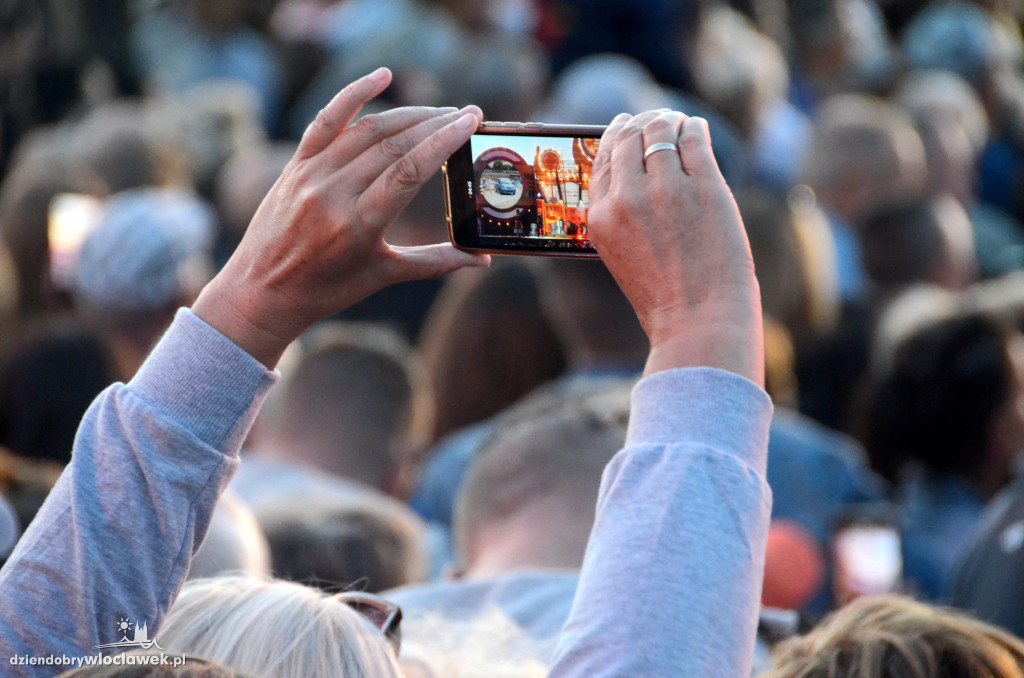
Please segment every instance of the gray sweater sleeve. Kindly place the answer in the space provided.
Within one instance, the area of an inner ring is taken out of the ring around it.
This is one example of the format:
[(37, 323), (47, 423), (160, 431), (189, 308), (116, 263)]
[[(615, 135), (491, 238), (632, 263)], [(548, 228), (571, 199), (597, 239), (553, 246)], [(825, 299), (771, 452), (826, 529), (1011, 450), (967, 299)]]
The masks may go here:
[(277, 376), (187, 310), (182, 311), (130, 384), (115, 384), (98, 396), (83, 419), (75, 441), (72, 460), (0, 574), (0, 673), (13, 676), (52, 675), (54, 667), (12, 665), (8, 659), (19, 655), (80, 657), (96, 654), (95, 646), (122, 640), (117, 626), (121, 619), (147, 626), (152, 637), (185, 578), (190, 557), (204, 538), (215, 502), (237, 466), (237, 454), (261, 402)]
[(767, 439), (772, 410), (768, 396), (751, 382), (726, 372), (702, 368), (660, 372), (640, 382), (634, 391), (627, 446), (610, 462), (602, 481), (595, 521), (572, 611), (560, 637), (551, 677), (674, 676), (725, 678), (749, 676), (755, 640), (771, 497), (765, 478)]

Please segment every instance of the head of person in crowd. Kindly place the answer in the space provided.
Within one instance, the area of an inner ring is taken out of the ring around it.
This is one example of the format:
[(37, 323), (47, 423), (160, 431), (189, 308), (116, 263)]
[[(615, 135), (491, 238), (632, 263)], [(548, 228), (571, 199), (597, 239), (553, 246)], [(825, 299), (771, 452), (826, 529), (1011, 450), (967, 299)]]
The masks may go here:
[(150, 108), (145, 103), (117, 100), (95, 107), (81, 120), (68, 126), (74, 142), (74, 151), (80, 157), (82, 164), (100, 177), (111, 194), (149, 186), (158, 186), (180, 183), (184, 178), (184, 159), (178, 148), (163, 137)]
[(608, 270), (600, 261), (567, 260), (545, 260), (538, 265), (542, 307), (566, 354), (569, 367), (579, 369), (602, 366), (639, 367), (647, 355), (648, 341), (633, 309)]
[(814, 191), (820, 204), (855, 229), (870, 215), (894, 203), (923, 194), (926, 175), (924, 147), (909, 117), (881, 99), (862, 95), (843, 94), (834, 96), (822, 104), (803, 168), (803, 179)]
[(908, 335), (899, 345), (888, 368), (868, 387), (863, 415), (864, 425), (863, 441), (876, 470), (893, 479), (906, 462), (916, 462), (932, 473), (961, 478), (983, 496), (992, 496), (1009, 481), (1024, 437), (1024, 378), (1024, 343), (1018, 333), (982, 313), (966, 313), (931, 324)]
[(749, 240), (760, 289), (763, 312), (780, 323), (795, 337), (831, 327), (837, 316), (838, 299), (832, 237), (820, 212), (805, 187), (802, 194), (796, 189), (788, 196), (761, 189), (751, 188), (737, 191), (736, 198)]
[(176, 189), (141, 188), (117, 194), (104, 202), (97, 223), (82, 245), (75, 264), (73, 290), (76, 311), (103, 334), (121, 376), (126, 379), (133, 375), (155, 341), (170, 323), (177, 308), (190, 303), (211, 274), (211, 254), (214, 230), (213, 212), (205, 203), (189, 192)]
[(976, 162), (988, 139), (989, 131), (988, 118), (976, 93), (962, 77), (951, 71), (935, 70), (910, 71), (893, 94), (893, 100), (911, 116), (924, 144), (928, 173), (927, 188), (929, 193), (949, 193), (965, 204), (973, 203), (977, 173)]
[(224, 164), (236, 154), (251, 148), (257, 148), (265, 143), (265, 135), (260, 118), (260, 104), (258, 96), (251, 87), (242, 82), (224, 79), (197, 83), (172, 98), (168, 96), (154, 100), (150, 117), (159, 134), (158, 138), (165, 148), (174, 149), (178, 156), (179, 169), (188, 185), (194, 186), (203, 197), (212, 200), (215, 195), (217, 178)]
[(861, 256), (863, 265), (872, 283), (883, 293), (890, 294), (913, 284), (930, 284), (952, 290), (964, 289), (977, 279), (978, 269), (972, 226), (968, 214), (957, 199), (946, 193), (892, 207), (878, 213), (867, 219), (862, 228)]
[(0, 443), (14, 453), (27, 459), (46, 460), (62, 465), (69, 461), (74, 439), (82, 417), (95, 397), (106, 387), (120, 378), (111, 354), (102, 338), (73, 318), (62, 316), (23, 323), (3, 339), (0, 351)]
[(269, 575), (271, 562), (269, 545), (253, 512), (236, 493), (228, 489), (219, 499), (212, 516), (207, 534), (202, 544), (190, 560), (188, 579), (206, 578), (228, 573), (241, 574), (259, 577)]
[(424, 524), (403, 503), (381, 494), (361, 492), (346, 496), (340, 493), (313, 492), (296, 496), (285, 495), (260, 504), (257, 509), (257, 517), (267, 537), (274, 576), (297, 582), (316, 582), (330, 587), (359, 585), (362, 591), (377, 592), (424, 580), (428, 571), (424, 540)]
[(55, 196), (64, 193), (103, 195), (107, 192), (103, 181), (78, 165), (65, 152), (70, 140), (67, 132), (46, 129), (25, 137), (11, 161), (10, 169), (0, 186), (0, 237), (8, 250), (15, 267), (19, 298), (19, 315), (26, 317), (65, 307), (66, 301), (57, 290), (50, 276), (50, 245), (48, 232), (51, 204)]
[(695, 43), (693, 72), (697, 93), (732, 123), (744, 138), (751, 139), (759, 131), (763, 115), (774, 106), (785, 99), (789, 83), (787, 62), (780, 48), (773, 40), (756, 29), (752, 22), (737, 11), (724, 5), (716, 5), (703, 11)]
[[(550, 78), (548, 63), (545, 55), (538, 45), (524, 35), (511, 35), (501, 31), (466, 36), (464, 47), (442, 78), (446, 86), (446, 100), (457, 106), (475, 103), (487, 112), (488, 119), (516, 121), (529, 120), (540, 103)], [(469, 2), (475, 6), (482, 6), (486, 3)]]
[(789, 3), (790, 9), (794, 75), (803, 105), (809, 108), (839, 92), (877, 92), (887, 84), (893, 73), (895, 64), (893, 46), (878, 5), (870, 0), (795, 0)]
[(486, 577), (510, 570), (529, 568), (580, 568), (593, 520), (601, 474), (610, 459), (623, 446), (629, 405), (627, 390), (618, 389), (561, 403), (549, 401), (547, 409), (538, 404), (533, 412), (500, 425), (476, 454), (456, 500), (452, 530), (460, 574), (470, 578)]
[(489, 269), (460, 272), (448, 278), (428, 314), (419, 343), (419, 351), (433, 387), (437, 408), (434, 436), (439, 438), (458, 429), (495, 415), (535, 388), (559, 375), (566, 365), (563, 349), (541, 308), (540, 287), (530, 266), (517, 261), (495, 261)]
[(870, 596), (859, 598), (831, 615), (808, 634), (783, 641), (775, 650), (772, 669), (762, 674), (760, 678), (948, 678), (954, 676), (966, 678), (1021, 678), (1024, 674), (1024, 642), (1005, 631), (956, 611), (944, 609), (896, 596)]
[(1001, 127), (1001, 80), (1008, 75), (1019, 80), (1019, 70), (1024, 54), (1019, 35), (1009, 26), (998, 20), (980, 3), (953, 0), (948, 2), (932, 3), (921, 11), (906, 27), (901, 37), (901, 48), (910, 67), (914, 69), (943, 69), (959, 74), (974, 87), (994, 124)]
[[(178, 655), (172, 658), (168, 657), (168, 664), (159, 664), (161, 653), (128, 652), (126, 657), (138, 657), (137, 663), (133, 663), (131, 659), (126, 658), (123, 663), (107, 665), (101, 663), (60, 674), (59, 678), (256, 678), (251, 674), (239, 672), (203, 658), (185, 655)], [(150, 657), (155, 657), (156, 661), (150, 664)], [(177, 659), (181, 660), (182, 664), (176, 664)]]
[(160, 644), (169, 651), (199, 655), (244, 673), (281, 678), (308, 678), (312, 676), (343, 676), (347, 678), (399, 678), (401, 674), (394, 652), (378, 620), (364, 615), (335, 595), (299, 583), (238, 576), (191, 580), (186, 584), (170, 609), (160, 629)]
[(433, 420), (433, 401), (425, 373), (408, 343), (397, 333), (382, 326), (353, 323), (328, 322), (314, 328), (303, 337), (301, 355), (280, 386), (272, 408), (260, 423), (261, 437), (253, 441), (253, 448), (273, 458), (300, 464), (354, 480), (396, 496), (404, 496), (415, 473), (419, 452), (429, 438)]
[(670, 97), (667, 91), (658, 84), (651, 74), (640, 62), (620, 54), (607, 53), (588, 56), (577, 60), (560, 72), (552, 84), (551, 91), (546, 102), (536, 114), (538, 120), (554, 123), (570, 122), (576, 124), (605, 124), (621, 111), (641, 111), (665, 106)]

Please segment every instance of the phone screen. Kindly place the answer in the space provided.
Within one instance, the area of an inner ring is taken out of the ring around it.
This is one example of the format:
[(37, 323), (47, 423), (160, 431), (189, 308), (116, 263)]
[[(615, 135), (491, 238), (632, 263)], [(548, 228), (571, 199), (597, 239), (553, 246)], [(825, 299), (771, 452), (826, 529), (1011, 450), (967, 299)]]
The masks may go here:
[(478, 133), (445, 164), (446, 196), (452, 242), (461, 248), (496, 252), (583, 256), (596, 256), (588, 235), (587, 217), (590, 204), (590, 181), (602, 127), (582, 133)]
[(73, 287), (73, 281), (79, 252), (86, 239), (100, 221), (102, 210), (102, 200), (93, 196), (68, 193), (63, 193), (55, 196), (50, 203), (48, 215), (48, 235), (51, 281), (56, 289), (69, 292)]
[(898, 532), (894, 526), (878, 524), (862, 524), (844, 527), (837, 532), (834, 543), (836, 589), (837, 601), (841, 604), (862, 595), (889, 593), (897, 591), (901, 583), (902, 565), (901, 540)]

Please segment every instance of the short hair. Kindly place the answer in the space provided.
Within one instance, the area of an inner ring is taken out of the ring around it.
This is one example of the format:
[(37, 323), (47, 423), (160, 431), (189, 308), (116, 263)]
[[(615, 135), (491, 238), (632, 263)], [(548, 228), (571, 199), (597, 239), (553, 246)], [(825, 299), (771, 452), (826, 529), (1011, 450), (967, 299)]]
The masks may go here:
[(631, 305), (611, 274), (602, 262), (566, 259), (553, 259), (537, 262), (541, 284), (542, 304), (549, 321), (567, 353), (571, 365), (577, 351), (581, 350), (605, 357), (609, 360), (620, 362), (634, 359), (640, 364), (648, 351), (648, 340)]
[(427, 439), (433, 423), (433, 403), (425, 377), (407, 342), (393, 330), (378, 325), (333, 321), (315, 327), (302, 338), (302, 350), (298, 361), (283, 380), (270, 417), (265, 422), (267, 433), (281, 449), (276, 451), (334, 473), (380, 487), (393, 465), (401, 461), (404, 454)]
[(973, 255), (973, 234), (969, 218), (957, 200), (947, 194), (920, 200), (906, 201), (876, 213), (866, 220), (862, 230), (862, 263), (870, 279), (883, 289), (892, 290), (916, 283), (948, 284), (955, 281), (947, 280), (950, 267), (961, 263), (960, 286), (969, 282), (970, 264), (964, 257)]
[(357, 582), (367, 591), (377, 592), (424, 580), (427, 573), (427, 558), (424, 541), (424, 524), (405, 505), (387, 496), (367, 491), (356, 493), (349, 497), (323, 493), (311, 496), (283, 496), (259, 505), (258, 516), (270, 546), (272, 567), (276, 576), (293, 581), (314, 581), (334, 586), (347, 586)]
[(420, 336), (419, 349), (433, 386), (437, 405), (435, 437), (439, 438), (460, 428), (493, 416), (542, 384), (558, 376), (565, 368), (564, 352), (541, 308), (539, 282), (527, 263), (496, 261), (490, 268), (468, 270), (448, 278), (430, 310)]
[(783, 641), (775, 648), (772, 668), (762, 678), (1024, 678), (1024, 642), (1003, 630), (957, 611), (940, 608), (898, 596), (870, 596), (858, 599), (833, 614), (808, 634)]
[(159, 641), (170, 651), (200, 655), (237, 670), (261, 676), (272, 675), (276, 678), (308, 678), (312, 676), (338, 676), (344, 678), (398, 678), (400, 673), (391, 649), (383, 633), (331, 594), (299, 583), (248, 577), (225, 576), (216, 578), (192, 580), (185, 585), (159, 630)]
[(940, 473), (967, 475), (984, 462), (989, 425), (1012, 391), (1014, 368), (1008, 350), (1010, 331), (997, 321), (981, 313), (971, 313), (941, 321), (921, 329), (904, 340), (896, 350), (889, 370), (870, 387), (864, 412), (864, 443), (873, 464), (887, 474), (892, 473), (906, 460), (915, 460)]
[(523, 508), (548, 499), (559, 502), (566, 514), (578, 520), (582, 535), (547, 534), (544, 525), (537, 525), (534, 535), (537, 539), (571, 541), (573, 536), (586, 538), (592, 524), (601, 476), (606, 465), (623, 444), (628, 416), (628, 391), (620, 388), (558, 405), (550, 401), (551, 409), (547, 414), (534, 412), (509, 421), (498, 427), (476, 453), (456, 500), (453, 524), (453, 534), (457, 555), (463, 565), (470, 564), (479, 550), (480, 533), (486, 527), (500, 524)]

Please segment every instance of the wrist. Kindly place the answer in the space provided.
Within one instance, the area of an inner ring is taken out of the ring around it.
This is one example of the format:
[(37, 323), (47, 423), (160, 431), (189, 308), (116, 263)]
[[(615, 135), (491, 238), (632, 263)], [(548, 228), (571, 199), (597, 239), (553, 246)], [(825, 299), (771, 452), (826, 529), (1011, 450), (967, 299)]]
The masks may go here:
[(262, 296), (226, 276), (218, 275), (202, 291), (192, 307), (191, 311), (269, 369), (274, 369), (284, 351), (291, 342), (300, 335), (303, 329), (284, 326), (280, 321), (289, 315), (285, 312), (276, 313), (263, 307), (260, 302)]
[(763, 332), (759, 300), (755, 294), (753, 299), (737, 301), (731, 304), (709, 303), (707, 309), (690, 309), (673, 317), (663, 318), (649, 334), (651, 346), (644, 372), (645, 376), (664, 370), (689, 367), (709, 367), (721, 369), (740, 375), (759, 385), (764, 384), (764, 363)]

